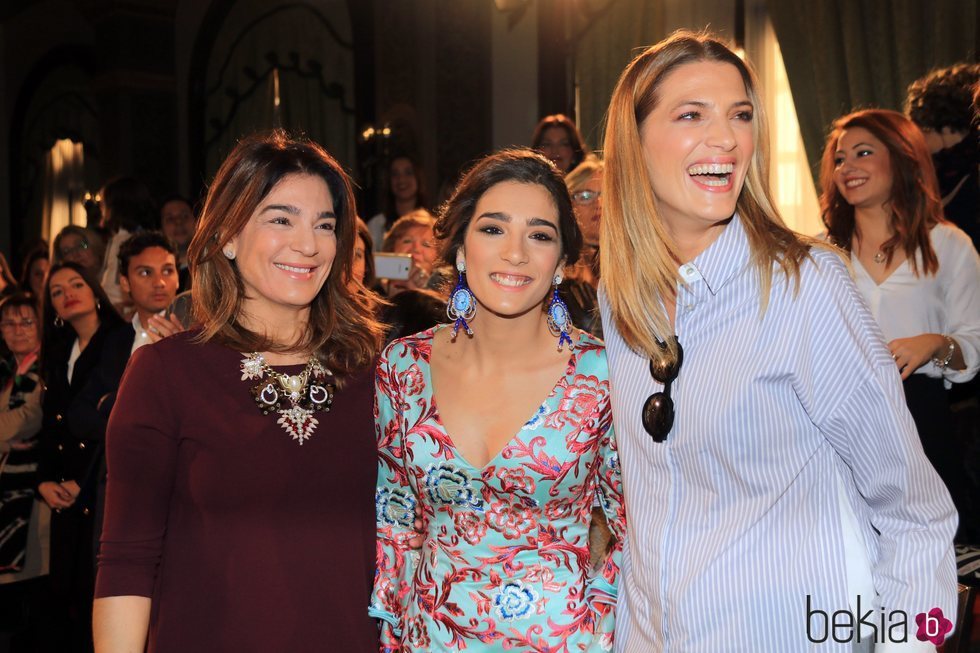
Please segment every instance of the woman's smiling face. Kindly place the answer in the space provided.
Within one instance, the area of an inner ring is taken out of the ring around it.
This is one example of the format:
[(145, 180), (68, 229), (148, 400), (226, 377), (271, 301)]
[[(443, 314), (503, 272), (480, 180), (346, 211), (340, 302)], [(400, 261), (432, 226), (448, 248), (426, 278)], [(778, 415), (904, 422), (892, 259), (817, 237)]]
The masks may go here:
[(316, 175), (291, 174), (284, 177), (264, 198), (242, 230), (225, 246), (234, 253), (236, 265), (245, 287), (245, 311), (259, 318), (271, 311), (309, 307), (326, 282), (336, 254), (336, 219), (333, 200), (326, 182)]
[(753, 106), (738, 68), (728, 63), (704, 61), (681, 65), (666, 76), (659, 86), (657, 105), (642, 122), (640, 133), (650, 181), (661, 217), (672, 230), (698, 225), (709, 226), (729, 218), (734, 214), (737, 201), (754, 152)]
[(540, 308), (552, 285), (555, 274), (563, 267), (558, 212), (550, 193), (543, 186), (506, 180), (491, 187), (476, 202), (473, 217), (467, 228), (461, 255), (465, 259), (467, 281), (478, 302), (491, 313), (506, 317), (515, 317)]

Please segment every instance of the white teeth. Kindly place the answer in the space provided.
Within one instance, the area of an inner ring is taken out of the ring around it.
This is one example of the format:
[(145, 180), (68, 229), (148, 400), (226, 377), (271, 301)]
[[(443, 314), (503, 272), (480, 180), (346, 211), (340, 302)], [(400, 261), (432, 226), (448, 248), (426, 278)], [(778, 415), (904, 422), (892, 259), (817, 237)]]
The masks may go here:
[(861, 179), (853, 179), (845, 181), (845, 187), (852, 188), (860, 186), (867, 182), (866, 178)]
[(709, 163), (707, 164), (697, 164), (690, 166), (687, 170), (689, 175), (727, 174), (734, 173), (734, 163)]
[(698, 183), (704, 185), (704, 186), (719, 187), (727, 186), (730, 182), (728, 177), (720, 179), (708, 178), (698, 180)]
[(523, 277), (513, 277), (509, 275), (492, 274), (491, 279), (499, 284), (512, 287), (520, 287), (530, 283), (530, 279)]
[(289, 265), (281, 264), (276, 263), (275, 266), (283, 270), (296, 273), (306, 274), (311, 272), (313, 268), (288, 266)]

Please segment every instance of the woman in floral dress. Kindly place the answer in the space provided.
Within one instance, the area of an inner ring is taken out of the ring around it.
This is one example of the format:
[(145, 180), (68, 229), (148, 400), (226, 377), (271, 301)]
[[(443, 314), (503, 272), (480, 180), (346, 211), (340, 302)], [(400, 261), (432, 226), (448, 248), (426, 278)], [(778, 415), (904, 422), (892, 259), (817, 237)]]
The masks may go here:
[[(391, 343), (382, 356), (376, 377), (377, 423), (380, 462), (377, 497), (378, 559), (371, 613), (382, 624), (382, 651), (529, 650), (547, 653), (610, 650), (625, 514), (610, 410), (608, 374), (603, 344), (589, 334), (574, 329), (554, 291), (565, 265), (575, 263), (582, 240), (560, 172), (542, 156), (526, 150), (511, 150), (482, 159), (462, 180), (437, 225), (444, 261), (456, 265), (460, 277), (447, 310), (455, 322)], [(598, 569), (589, 568), (588, 534), (592, 506), (598, 501), (618, 539)], [(423, 515), (425, 539), (420, 550), (411, 548), (415, 508)]]

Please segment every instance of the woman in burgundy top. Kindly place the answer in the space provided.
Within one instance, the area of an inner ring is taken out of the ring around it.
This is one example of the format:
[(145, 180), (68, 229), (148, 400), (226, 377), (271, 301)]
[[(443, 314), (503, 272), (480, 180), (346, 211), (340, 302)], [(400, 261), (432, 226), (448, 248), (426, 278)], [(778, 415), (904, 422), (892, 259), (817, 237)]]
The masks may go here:
[(376, 468), (370, 367), (380, 341), (380, 326), (373, 321), (370, 301), (359, 285), (348, 286), (356, 234), (352, 189), (340, 166), (320, 146), (277, 133), (240, 142), (224, 163), (212, 185), (189, 254), (193, 273), (194, 311), (201, 328), (137, 350), (127, 370), (108, 429), (108, 490), (95, 602), (95, 643), (98, 653), (140, 652), (148, 638), (150, 652), (377, 651), (376, 628), (365, 612), (372, 585), (374, 554), (374, 495)]

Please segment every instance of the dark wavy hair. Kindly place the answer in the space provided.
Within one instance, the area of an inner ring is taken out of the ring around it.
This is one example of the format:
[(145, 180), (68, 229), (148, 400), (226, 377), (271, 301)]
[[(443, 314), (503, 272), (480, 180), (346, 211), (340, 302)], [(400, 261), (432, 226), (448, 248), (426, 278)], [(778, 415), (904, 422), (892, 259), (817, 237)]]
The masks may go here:
[(946, 68), (934, 70), (909, 85), (905, 105), (905, 112), (911, 120), (921, 127), (941, 131), (945, 126), (955, 131), (967, 132), (977, 129), (980, 115), (974, 96), (980, 89), (980, 63), (960, 63)]
[[(350, 181), (340, 165), (319, 145), (311, 141), (292, 137), (284, 131), (278, 130), (271, 133), (253, 135), (239, 142), (222, 164), (209, 190), (196, 231), (187, 252), (193, 279), (193, 311), (195, 320), (202, 328), (196, 342), (214, 341), (240, 351), (311, 351), (340, 379), (371, 364), (380, 347), (383, 327), (374, 319), (374, 305), (368, 295), (351, 291), (346, 282), (350, 277), (357, 231), (354, 198)], [(244, 284), (235, 264), (222, 255), (223, 247), (242, 230), (262, 201), (281, 180), (292, 174), (312, 175), (324, 179), (333, 200), (336, 217), (336, 255), (326, 281), (312, 303), (309, 323), (303, 337), (296, 343), (277, 343), (269, 336), (249, 330), (239, 320), (245, 293)]]
[(563, 114), (555, 114), (546, 116), (539, 121), (533, 132), (531, 146), (535, 150), (539, 150), (546, 130), (556, 127), (565, 131), (573, 150), (572, 162), (568, 171), (560, 171), (564, 174), (572, 170), (582, 162), (588, 152), (584, 139), (574, 122)]
[(161, 232), (155, 231), (141, 231), (127, 238), (120, 246), (117, 256), (119, 275), (129, 277), (129, 264), (132, 258), (139, 255), (145, 250), (152, 247), (158, 247), (177, 257), (176, 245)]
[(55, 323), (57, 315), (52, 303), (50, 288), (51, 280), (57, 272), (67, 269), (77, 272), (84, 282), (92, 291), (97, 301), (96, 305), (100, 326), (115, 326), (123, 322), (98, 280), (84, 267), (72, 262), (63, 261), (52, 265), (46, 277), (40, 316), (42, 323), (41, 369), (45, 372), (41, 377), (46, 378), (58, 362), (51, 359), (52, 353), (61, 351), (73, 341), (77, 335), (69, 322)]
[(491, 188), (500, 183), (512, 181), (520, 183), (540, 185), (548, 191), (557, 209), (562, 254), (567, 265), (573, 265), (578, 259), (582, 244), (582, 237), (563, 176), (553, 163), (539, 153), (526, 149), (507, 149), (488, 156), (480, 160), (465, 173), (451, 197), (443, 207), (435, 226), (435, 234), (440, 243), (440, 258), (445, 264), (455, 267), (457, 251), (463, 244), (468, 226), (472, 220), (476, 205), (481, 197)]
[(915, 275), (919, 274), (916, 252), (921, 252), (924, 274), (935, 274), (939, 266), (938, 258), (930, 243), (929, 232), (937, 224), (944, 221), (942, 207), (935, 170), (922, 132), (909, 118), (896, 111), (877, 109), (866, 109), (847, 114), (834, 122), (824, 150), (821, 166), (821, 181), (822, 191), (820, 199), (822, 217), (832, 243), (850, 252), (855, 228), (855, 210), (840, 193), (834, 180), (835, 160), (839, 138), (845, 129), (864, 128), (885, 145), (888, 151), (892, 178), (892, 185), (889, 203), (893, 236), (881, 246), (889, 265), (895, 252), (901, 246)]

